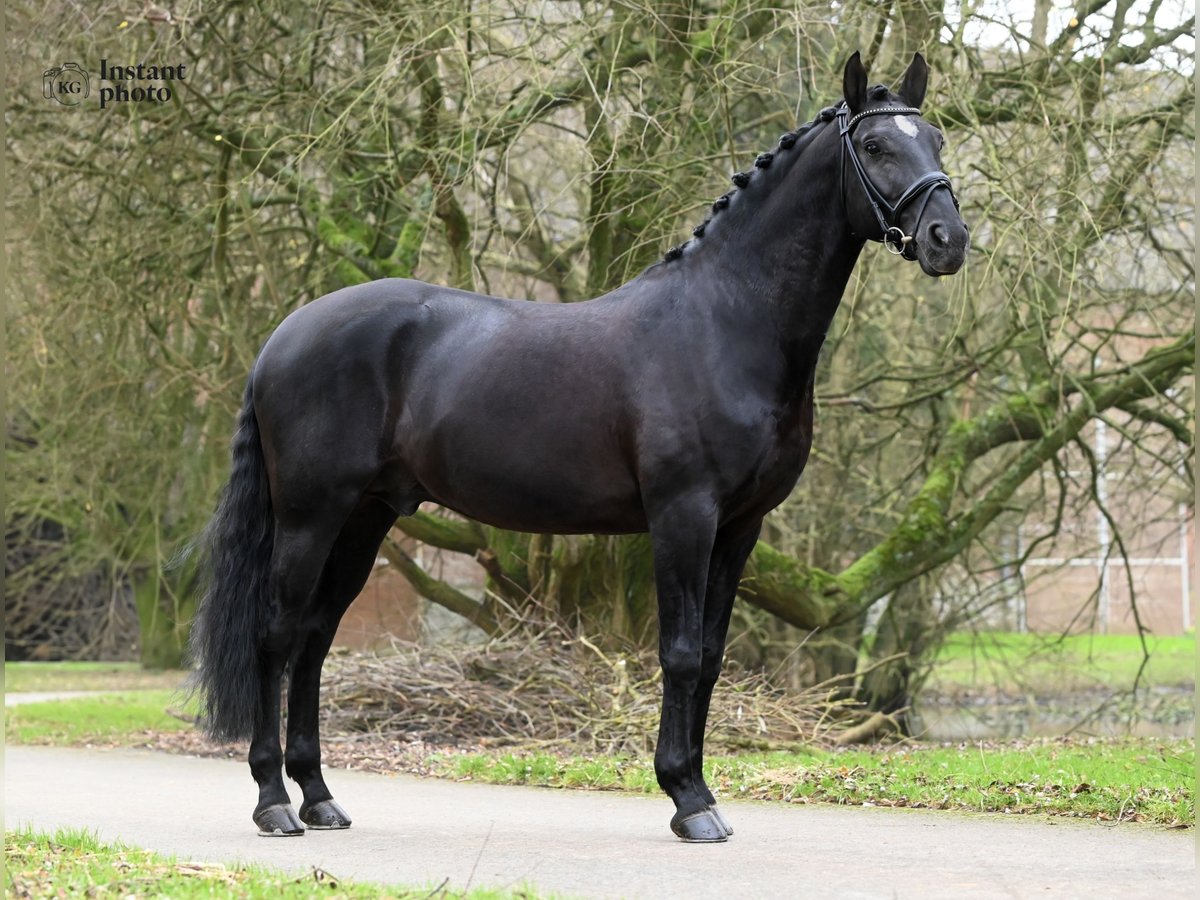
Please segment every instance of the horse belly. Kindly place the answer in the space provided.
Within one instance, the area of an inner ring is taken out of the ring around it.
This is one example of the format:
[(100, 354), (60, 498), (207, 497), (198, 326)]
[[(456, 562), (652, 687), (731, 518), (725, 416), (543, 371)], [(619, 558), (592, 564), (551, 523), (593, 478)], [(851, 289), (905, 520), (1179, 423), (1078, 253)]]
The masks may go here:
[(424, 425), (418, 412), (407, 435), (402, 425), (397, 436), (406, 463), (419, 480), (431, 499), (477, 521), (512, 530), (553, 533), (628, 533), (646, 530), (645, 518), (636, 482), (613, 433), (585, 411), (555, 408), (533, 402), (516, 403), (502, 392), (477, 392), (470, 396), (440, 402), (440, 416), (431, 409)]
[[(497, 527), (516, 531), (559, 534), (622, 534), (644, 532), (647, 528), (645, 516), (636, 497), (601, 496), (582, 491), (570, 492), (571, 485), (523, 484), (513, 483), (501, 485), (493, 482), (480, 485), (478, 490), (454, 490), (433, 498), (442, 505), (472, 519)], [(547, 488), (562, 487), (562, 491), (555, 493)]]
[[(557, 465), (550, 454), (512, 459), (506, 452), (482, 448), (449, 452), (445, 470), (417, 473), (433, 500), (468, 517), (498, 527), (521, 531), (565, 534), (574, 533), (628, 533), (646, 530), (645, 518), (636, 487), (619, 477), (599, 475), (606, 466), (567, 454), (557, 458), (563, 462)], [(565, 465), (566, 460), (574, 460), (579, 466)]]

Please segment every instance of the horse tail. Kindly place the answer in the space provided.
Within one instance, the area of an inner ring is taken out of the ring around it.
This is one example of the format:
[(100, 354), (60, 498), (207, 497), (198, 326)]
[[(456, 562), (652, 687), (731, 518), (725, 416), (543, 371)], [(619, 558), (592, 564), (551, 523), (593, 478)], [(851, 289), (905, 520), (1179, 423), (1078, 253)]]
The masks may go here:
[(263, 717), (262, 688), (263, 674), (258, 661), (270, 611), (269, 574), (274, 542), (274, 518), (252, 387), (248, 382), (233, 442), (231, 475), (202, 539), (201, 571), (204, 581), (190, 637), (190, 651), (197, 668), (192, 681), (201, 698), (204, 728), (213, 739), (227, 741), (251, 737)]

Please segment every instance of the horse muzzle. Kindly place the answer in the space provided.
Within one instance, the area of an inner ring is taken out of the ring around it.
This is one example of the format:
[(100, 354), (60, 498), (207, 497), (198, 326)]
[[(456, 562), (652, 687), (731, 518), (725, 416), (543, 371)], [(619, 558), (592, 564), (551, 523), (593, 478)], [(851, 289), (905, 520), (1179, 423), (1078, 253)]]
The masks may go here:
[(945, 218), (924, 217), (912, 242), (905, 246), (903, 255), (906, 259), (918, 261), (925, 274), (937, 277), (954, 274), (960, 270), (965, 261), (970, 242), (968, 226), (961, 219), (956, 216)]

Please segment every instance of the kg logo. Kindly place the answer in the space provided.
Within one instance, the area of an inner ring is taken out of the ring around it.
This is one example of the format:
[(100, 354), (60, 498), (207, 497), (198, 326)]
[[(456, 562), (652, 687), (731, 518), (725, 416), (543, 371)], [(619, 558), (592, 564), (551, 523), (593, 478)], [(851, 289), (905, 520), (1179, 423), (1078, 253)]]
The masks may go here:
[(90, 95), (90, 84), (87, 72), (74, 62), (66, 62), (62, 66), (49, 69), (43, 73), (43, 95), (48, 100), (53, 100), (67, 107), (77, 107)]

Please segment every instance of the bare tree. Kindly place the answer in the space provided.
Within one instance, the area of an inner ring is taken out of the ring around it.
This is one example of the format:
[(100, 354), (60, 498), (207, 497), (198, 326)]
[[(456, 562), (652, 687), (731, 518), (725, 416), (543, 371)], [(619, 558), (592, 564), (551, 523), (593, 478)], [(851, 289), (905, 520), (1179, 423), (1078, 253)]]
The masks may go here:
[[(185, 570), (162, 578), (159, 562), (199, 527), (225, 471), (225, 446), (239, 389), (260, 342), (289, 310), (337, 286), (382, 276), (410, 276), (547, 302), (573, 302), (621, 283), (685, 237), (728, 174), (837, 97), (836, 65), (861, 46), (886, 80), (919, 48), (937, 75), (926, 113), (948, 136), (947, 162), (974, 228), (974, 257), (966, 275), (936, 285), (869, 250), (832, 332), (820, 376), (817, 453), (794, 497), (771, 520), (742, 586), (753, 611), (739, 613), (734, 651), (769, 658), (779, 643), (816, 628), (809, 661), (826, 675), (857, 666), (869, 609), (882, 609), (874, 654), (931, 649), (943, 628), (978, 613), (978, 599), (937, 611), (933, 600), (947, 577), (988, 588), (1030, 549), (1008, 540), (1023, 517), (1057, 526), (1070, 504), (1101, 501), (1095, 484), (1064, 478), (1098, 421), (1110, 422), (1140, 454), (1132, 477), (1157, 490), (1190, 476), (1193, 258), (1191, 19), (1180, 4), (1038, 3), (1027, 15), (916, 0), (768, 5), (631, 0), (545, 5), (441, 0), (428, 5), (367, 3), (352, 14), (314, 3), (180, 4), (166, 23), (103, 7), (79, 30), (56, 4), (14, 11), (20, 72), (60, 57), (94, 61), (104, 52), (192, 65), (170, 103), (67, 110), (45, 101), (34, 84), (15, 85), (7, 144), (15, 175), (9, 210), (25, 227), (9, 253), (17, 261), (10, 312), (18, 402), (10, 415), (37, 444), (14, 446), (13, 512), (54, 513), (75, 560), (105, 561), (137, 587), (145, 646), (177, 648), (189, 611)], [(391, 540), (383, 550), (423, 595), (489, 631), (544, 616), (620, 640), (642, 640), (655, 623), (651, 566), (644, 538), (520, 536), (426, 509), (396, 527), (429, 546), (474, 557), (488, 578), (482, 601), (432, 576)], [(904, 705), (913, 672), (912, 660), (874, 669), (863, 694), (880, 709)]]

